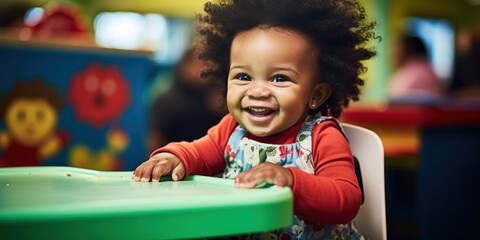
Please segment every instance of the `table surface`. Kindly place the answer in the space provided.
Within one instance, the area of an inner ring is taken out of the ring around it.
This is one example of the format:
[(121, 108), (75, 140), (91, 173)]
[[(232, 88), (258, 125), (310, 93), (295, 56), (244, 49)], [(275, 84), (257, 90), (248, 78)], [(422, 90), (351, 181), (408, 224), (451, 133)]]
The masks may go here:
[(342, 115), (341, 120), (350, 123), (360, 125), (382, 125), (391, 126), (399, 128), (415, 128), (446, 127), (472, 125), (480, 126), (480, 100), (470, 101), (447, 101), (433, 102), (428, 104), (412, 103), (392, 103), (384, 105), (360, 105), (346, 109)]
[(190, 176), (185, 181), (174, 182), (165, 178), (159, 183), (146, 183), (134, 182), (130, 177), (133, 172), (107, 172), (68, 167), (21, 167), (0, 169), (0, 232), (12, 239), (29, 239), (33, 237), (37, 239), (111, 239), (180, 239), (231, 235), (272, 230), (287, 226), (291, 223), (293, 208), (291, 189), (272, 186), (253, 189), (237, 189), (233, 187), (233, 180), (201, 176)]
[(441, 101), (424, 103), (406, 103), (399, 102), (380, 105), (355, 105), (345, 110), (340, 120), (343, 122), (361, 126), (369, 129), (377, 133), (381, 139), (384, 145), (385, 155), (389, 157), (409, 157), (418, 156), (422, 144), (421, 139), (421, 133), (423, 129), (442, 129), (466, 126), (480, 126), (480, 100), (445, 100)]

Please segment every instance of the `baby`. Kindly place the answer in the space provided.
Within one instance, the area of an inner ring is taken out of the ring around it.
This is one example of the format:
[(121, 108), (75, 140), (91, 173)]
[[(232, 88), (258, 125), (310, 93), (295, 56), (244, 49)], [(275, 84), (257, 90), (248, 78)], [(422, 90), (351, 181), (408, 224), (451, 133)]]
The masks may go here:
[(372, 33), (375, 23), (367, 20), (363, 9), (356, 0), (236, 0), (217, 3), (208, 2), (205, 6), (206, 15), (198, 17), (198, 37), (196, 45), (199, 51), (199, 58), (207, 63), (209, 68), (203, 72), (203, 77), (222, 82), (227, 81), (226, 99), (229, 113), (203, 137), (192, 142), (171, 143), (153, 152), (149, 160), (141, 164), (133, 173), (132, 179), (143, 182), (158, 181), (162, 175), (170, 175), (175, 182), (193, 174), (214, 176), (221, 173), (224, 178), (235, 179), (235, 188), (252, 188), (263, 182), (291, 188), (293, 193), (294, 213), (292, 226), (270, 233), (262, 233), (274, 238), (303, 239), (363, 238), (352, 222), (360, 207), (362, 195), (356, 176), (351, 150), (336, 119), (351, 100), (358, 100), (359, 88), (364, 82), (360, 75), (367, 70), (361, 62), (376, 55), (367, 43), (376, 36)]

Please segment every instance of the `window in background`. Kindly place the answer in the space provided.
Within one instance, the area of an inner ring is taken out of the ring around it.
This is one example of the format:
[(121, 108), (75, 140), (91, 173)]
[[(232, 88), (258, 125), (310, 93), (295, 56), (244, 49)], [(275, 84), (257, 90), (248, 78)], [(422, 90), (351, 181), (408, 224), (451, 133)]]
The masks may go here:
[(451, 23), (443, 19), (435, 20), (437, 19), (414, 18), (406, 18), (406, 33), (421, 38), (424, 42), (429, 54), (429, 58), (432, 63), (434, 70), (438, 77), (445, 82), (449, 80), (451, 76), (454, 62), (455, 47), (454, 44), (454, 29)]
[(104, 12), (97, 15), (94, 21), (95, 37), (97, 43), (101, 46), (112, 48), (135, 50), (144, 50), (153, 51), (155, 60), (163, 64), (172, 64), (178, 61), (186, 48), (190, 46), (193, 33), (193, 24), (191, 20), (187, 19), (177, 19), (167, 18), (158, 14), (141, 14), (129, 12)]
[(29, 9), (25, 15), (24, 20), (24, 22), (26, 26), (33, 26), (39, 22), (42, 17), (44, 12), (43, 8), (38, 7), (34, 7), (34, 8)]
[[(145, 49), (144, 44), (144, 40), (146, 32), (146, 19), (141, 15), (136, 13), (120, 12), (114, 13), (101, 13), (96, 17), (94, 22), (95, 38), (98, 44), (105, 47), (125, 49)], [(164, 29), (159, 28), (159, 32)]]

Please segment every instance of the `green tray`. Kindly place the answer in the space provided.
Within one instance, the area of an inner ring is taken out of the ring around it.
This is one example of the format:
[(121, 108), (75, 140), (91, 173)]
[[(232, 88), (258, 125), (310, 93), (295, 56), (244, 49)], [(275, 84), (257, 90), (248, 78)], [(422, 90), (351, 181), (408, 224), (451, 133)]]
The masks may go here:
[(131, 172), (107, 172), (68, 167), (20, 167), (0, 169), (0, 234), (2, 239), (159, 239), (181, 239), (233, 235), (274, 230), (291, 224), (293, 207), (291, 192), (289, 188), (278, 188), (274, 186), (254, 189), (235, 189), (232, 180), (201, 176), (190, 176), (185, 181), (175, 182), (167, 180), (157, 183), (142, 183), (131, 180)]

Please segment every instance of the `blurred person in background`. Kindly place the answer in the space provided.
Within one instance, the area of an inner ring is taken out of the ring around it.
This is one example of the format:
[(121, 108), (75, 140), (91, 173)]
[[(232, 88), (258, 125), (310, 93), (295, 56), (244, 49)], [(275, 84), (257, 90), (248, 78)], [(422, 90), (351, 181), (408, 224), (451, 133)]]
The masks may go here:
[(188, 49), (184, 54), (180, 61), (176, 65), (175, 69), (173, 86), (154, 100), (150, 110), (150, 127), (148, 143), (150, 151), (163, 146), (170, 142), (187, 141), (192, 141), (205, 135), (210, 127), (216, 125), (227, 112), (222, 93), (219, 88), (208, 83), (205, 79), (199, 76), (204, 67), (203, 62), (199, 60), (193, 49)]
[(426, 47), (420, 38), (411, 36), (402, 36), (397, 42), (394, 51), (394, 56), (395, 64), (399, 67), (390, 80), (387, 91), (390, 100), (396, 100), (419, 101), (435, 99), (443, 95), (442, 87), (440, 79), (437, 77), (428, 59)]
[(480, 30), (467, 29), (460, 32), (457, 39), (457, 55), (452, 82), (449, 89), (450, 94), (454, 97), (480, 97)]

